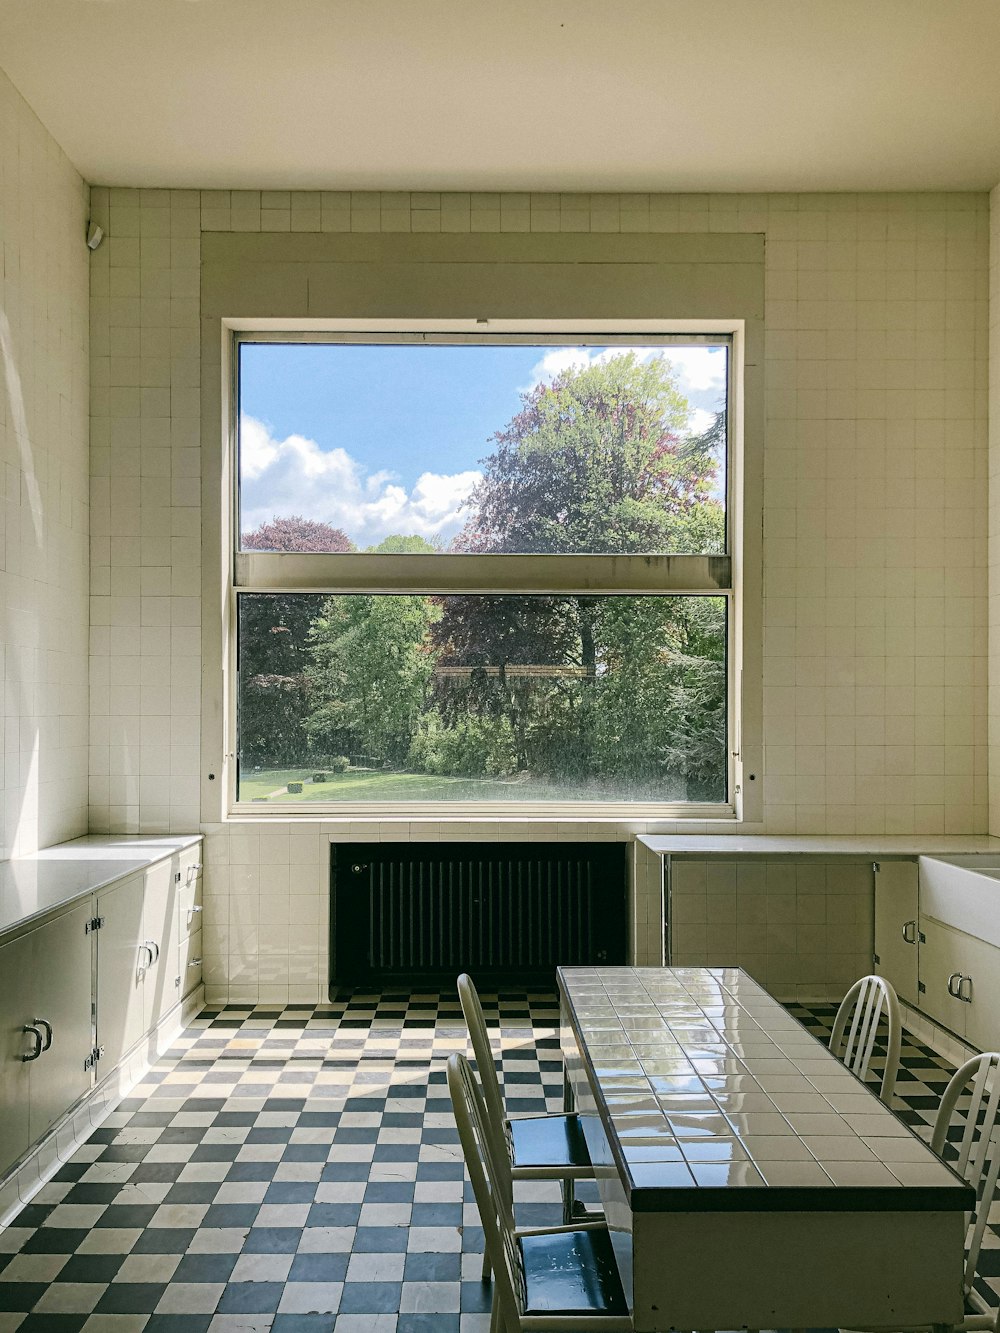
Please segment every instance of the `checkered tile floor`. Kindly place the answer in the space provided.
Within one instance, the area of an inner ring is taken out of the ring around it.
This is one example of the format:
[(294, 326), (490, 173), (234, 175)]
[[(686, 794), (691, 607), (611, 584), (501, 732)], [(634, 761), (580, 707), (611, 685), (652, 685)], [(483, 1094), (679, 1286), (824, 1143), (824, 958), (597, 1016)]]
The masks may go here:
[[(489, 1292), (479, 1281), (482, 1237), (464, 1173), (445, 1083), (444, 1058), (467, 1045), (457, 997), (385, 992), (347, 995), (325, 1006), (207, 1009), (104, 1125), (4, 1232), (0, 1230), (0, 1333), (332, 1333), (487, 1333)], [(514, 991), (482, 999), (501, 1044), (506, 1100), (513, 1113), (561, 1108), (562, 1084), (554, 997)], [(927, 1126), (950, 1070), (932, 1051), (906, 1043), (899, 1086), (903, 1118)], [(526, 1226), (560, 1222), (558, 1187), (541, 1182), (519, 1188), (519, 1218)], [(1000, 1239), (993, 1236), (982, 1267), (994, 1302), (1000, 1289)], [(794, 1009), (817, 1034), (830, 1030), (833, 1008)]]

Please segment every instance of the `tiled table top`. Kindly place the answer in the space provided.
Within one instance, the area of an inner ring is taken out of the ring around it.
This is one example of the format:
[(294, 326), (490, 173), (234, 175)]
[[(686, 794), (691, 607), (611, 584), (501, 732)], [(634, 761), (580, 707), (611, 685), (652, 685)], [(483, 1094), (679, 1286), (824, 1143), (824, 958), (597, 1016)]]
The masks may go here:
[(633, 1211), (747, 1210), (884, 1210), (967, 1209), (974, 1203), (973, 1192), (867, 1088), (754, 980), (737, 968), (560, 968), (560, 993), (604, 1129)]

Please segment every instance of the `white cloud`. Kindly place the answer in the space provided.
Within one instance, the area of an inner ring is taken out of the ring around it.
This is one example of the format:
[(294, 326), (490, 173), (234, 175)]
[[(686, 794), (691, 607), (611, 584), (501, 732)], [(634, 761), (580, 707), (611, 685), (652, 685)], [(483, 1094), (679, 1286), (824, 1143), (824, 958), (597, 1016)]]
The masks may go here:
[(453, 474), (421, 473), (409, 491), (389, 471), (366, 473), (362, 464), (341, 447), (323, 451), (315, 441), (297, 434), (278, 441), (263, 422), (244, 414), (240, 425), (242, 530), (249, 531), (278, 516), (297, 515), (341, 528), (359, 546), (374, 545), (390, 534), (417, 534), (427, 539), (449, 540), (464, 523), (463, 503), (482, 476), (477, 470)]
[(694, 408), (689, 421), (689, 428), (692, 435), (699, 436), (705, 433), (714, 423), (716, 414), (703, 408)]
[(627, 347), (619, 346), (592, 351), (586, 348), (558, 347), (547, 353), (532, 369), (529, 388), (548, 380), (568, 368), (603, 363), (626, 351), (632, 351), (641, 362), (661, 358), (670, 363), (676, 375), (678, 387), (687, 395), (713, 391), (721, 393), (725, 385), (726, 357), (724, 349), (701, 345), (663, 347), (645, 346)]

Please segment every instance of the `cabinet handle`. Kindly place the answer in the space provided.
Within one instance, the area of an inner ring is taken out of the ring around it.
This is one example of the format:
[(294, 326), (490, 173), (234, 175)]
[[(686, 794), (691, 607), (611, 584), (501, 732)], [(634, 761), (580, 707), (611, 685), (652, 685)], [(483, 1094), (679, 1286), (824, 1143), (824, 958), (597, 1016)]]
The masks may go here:
[(188, 964), (188, 968), (192, 968), (201, 967), (203, 962), (202, 958), (198, 957), (199, 958), (192, 958)]
[(45, 1039), (42, 1048), (43, 1053), (49, 1049), (52, 1045), (53, 1031), (52, 1026), (46, 1019), (36, 1017), (33, 1021), (33, 1023), (45, 1029)]
[[(963, 1002), (971, 1004), (972, 1000), (973, 983), (971, 977), (966, 975), (960, 975), (959, 978), (956, 993), (956, 997)], [(968, 984), (968, 990), (965, 989), (966, 983)]]
[(34, 1044), (32, 1050), (21, 1057), (23, 1062), (30, 1062), (38, 1059), (44, 1048), (42, 1034), (34, 1024), (23, 1025), (22, 1030), (24, 1034), (30, 1034), (34, 1039)]
[(158, 959), (160, 950), (158, 944), (154, 941), (145, 941), (143, 947), (148, 950), (150, 958), (149, 966), (151, 967)]
[(954, 998), (960, 998), (959, 992), (957, 988), (961, 984), (962, 974), (955, 972), (950, 975), (948, 979), (947, 986), (948, 993)]
[(915, 944), (917, 941), (917, 922), (914, 918), (903, 923), (902, 928), (902, 937), (905, 942), (909, 944)]
[[(139, 954), (140, 960), (137, 966), (137, 974), (142, 977), (152, 964), (153, 959), (151, 950), (147, 942), (139, 945)], [(148, 957), (148, 962), (144, 964), (141, 960), (141, 956), (144, 951)]]
[(195, 914), (204, 912), (203, 906), (199, 905), (191, 905), (187, 910), (189, 916)]

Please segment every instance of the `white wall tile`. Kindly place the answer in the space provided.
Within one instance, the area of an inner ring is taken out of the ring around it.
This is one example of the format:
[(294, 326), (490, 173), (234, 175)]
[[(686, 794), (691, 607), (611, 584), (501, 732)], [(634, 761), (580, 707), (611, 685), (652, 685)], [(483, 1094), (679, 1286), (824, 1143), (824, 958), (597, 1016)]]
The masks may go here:
[[(89, 369), (89, 276), (85, 239), (90, 191), (5, 75), (0, 71), (0, 525), (0, 654), (4, 683), (4, 724), (0, 740), (0, 769), (3, 799), (0, 857), (28, 852), (87, 831), (89, 478), (88, 459)], [(107, 280), (108, 249), (94, 272), (98, 299), (109, 303)]]

